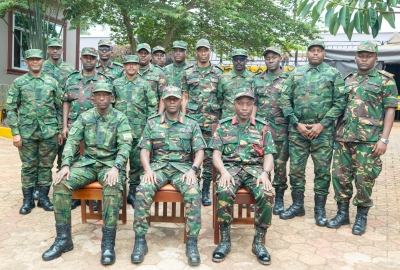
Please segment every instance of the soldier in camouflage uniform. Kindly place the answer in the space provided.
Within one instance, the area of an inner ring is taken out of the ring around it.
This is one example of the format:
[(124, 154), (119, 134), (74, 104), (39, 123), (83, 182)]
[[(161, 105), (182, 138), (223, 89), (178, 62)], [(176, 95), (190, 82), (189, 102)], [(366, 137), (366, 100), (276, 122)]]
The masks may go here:
[(166, 84), (169, 86), (172, 85), (180, 88), (182, 83), (182, 75), (185, 69), (188, 65), (186, 61), (187, 51), (187, 43), (184, 41), (174, 41), (172, 46), (173, 52), (173, 56), (174, 62), (164, 68), (164, 72), (166, 80)]
[(398, 92), (394, 79), (394, 75), (384, 71), (379, 71), (374, 67), (377, 60), (378, 47), (374, 41), (365, 41), (358, 46), (355, 59), (358, 69), (346, 76), (344, 92), (348, 93), (348, 99), (344, 114), (339, 120), (335, 137), (336, 147), (334, 155), (332, 180), (338, 207), (337, 215), (326, 225), (331, 228), (338, 228), (342, 225), (349, 224), (349, 202), (353, 194), (352, 181), (354, 181), (357, 192), (353, 202), (357, 209), (356, 219), (352, 229), (352, 233), (358, 235), (365, 233), (368, 212), (373, 203), (371, 196), (375, 181), (382, 169), (382, 163), (380, 156), (386, 152), (389, 136), (393, 123), (398, 102), (397, 98)]
[(110, 40), (100, 39), (98, 43), (98, 47), (99, 61), (98, 61), (96, 66), (96, 70), (104, 74), (112, 81), (122, 76), (124, 71), (123, 65), (117, 62), (112, 62), (110, 59), (113, 53), (112, 50), (112, 44)]
[(152, 49), (152, 63), (161, 69), (164, 70), (166, 59), (166, 53), (165, 48), (164, 48), (161, 46), (157, 46)]
[[(185, 205), (186, 231), (188, 238), (186, 245), (186, 253), (189, 265), (200, 265), (200, 257), (197, 246), (197, 239), (201, 226), (201, 196), (199, 184), (196, 177), (196, 173), (204, 158), (204, 149), (206, 145), (196, 121), (180, 112), (182, 94), (181, 89), (173, 86), (168, 86), (163, 93), (163, 101), (167, 110), (162, 114), (149, 118), (139, 145), (141, 152), (141, 161), (145, 170), (145, 173), (137, 190), (134, 219), (135, 243), (131, 258), (132, 263), (141, 263), (148, 251), (145, 236), (147, 232), (152, 199), (156, 191), (168, 183), (170, 183), (182, 193)], [(191, 163), (191, 153), (196, 154), (193, 163)]]
[(314, 163), (314, 190), (315, 194), (314, 217), (318, 226), (326, 226), (327, 222), (325, 210), (325, 205), (331, 178), (330, 167), (332, 158), (335, 121), (343, 112), (347, 96), (341, 91), (344, 87), (344, 81), (338, 70), (322, 62), (325, 56), (325, 44), (321, 41), (311, 41), (308, 46), (307, 56), (309, 63), (293, 71), (285, 82), (281, 95), (281, 106), (284, 116), (290, 118), (289, 134), (290, 176), (293, 204), (285, 211), (280, 213), (280, 218), (289, 219), (304, 215), (305, 170), (307, 161), (310, 153)]
[(212, 261), (218, 262), (225, 259), (231, 248), (230, 233), (230, 226), (232, 222), (234, 201), (236, 192), (242, 187), (246, 188), (255, 198), (257, 206), (254, 221), (256, 230), (251, 251), (256, 255), (258, 261), (262, 264), (270, 264), (270, 256), (263, 243), (267, 229), (271, 225), (272, 207), (274, 199), (271, 182), (271, 171), (273, 167), (273, 156), (276, 152), (272, 138), (266, 123), (252, 117), (254, 102), (254, 93), (250, 88), (243, 91), (237, 91), (234, 102), (236, 115), (221, 120), (208, 147), (213, 149), (213, 163), (219, 173), (216, 184), (217, 202), (217, 214), (221, 238), (219, 244), (213, 253)]
[[(157, 113), (157, 109), (158, 101), (148, 82), (137, 76), (137, 71), (139, 68), (139, 58), (135, 55), (129, 55), (124, 58), (125, 75), (118, 79), (114, 80), (113, 84), (115, 95), (115, 108), (124, 113), (128, 118), (131, 127), (133, 140), (129, 158), (130, 165), (129, 180), (130, 189), (127, 198), (127, 202), (133, 206), (135, 199), (136, 188), (140, 183), (140, 174), (142, 174), (143, 170), (140, 160), (140, 150), (137, 148), (139, 140), (142, 134), (148, 118), (149, 117)], [(125, 168), (123, 168), (123, 173), (125, 173)]]
[(287, 178), (286, 165), (289, 158), (288, 119), (284, 116), (281, 108), (279, 102), (284, 81), (288, 78), (289, 74), (283, 71), (280, 66), (282, 52), (277, 47), (267, 47), (263, 54), (267, 70), (255, 76), (253, 88), (256, 97), (255, 104), (255, 111), (257, 118), (269, 123), (269, 127), (274, 141), (277, 152), (274, 156), (274, 175), (273, 186), (275, 189), (275, 201), (273, 214), (278, 215), (284, 210), (283, 199), (284, 193), (287, 188)]
[[(102, 193), (103, 197), (102, 218), (104, 223), (102, 228), (103, 234), (101, 246), (102, 253), (100, 262), (105, 265), (113, 264), (115, 260), (114, 247), (119, 210), (122, 205), (122, 195), (123, 187), (121, 170), (126, 164), (131, 146), (132, 136), (127, 117), (121, 112), (111, 107), (112, 93), (112, 86), (107, 83), (97, 83), (92, 91), (96, 107), (81, 114), (71, 127), (63, 154), (62, 168), (54, 179), (54, 189), (53, 196), (57, 235), (54, 243), (41, 257), (47, 261), (60, 257), (62, 253), (73, 250), (73, 244), (71, 236), (71, 199), (73, 191), (98, 180), (103, 188)], [(77, 162), (73, 162), (75, 153), (83, 139), (84, 145), (84, 152)]]
[(33, 189), (37, 181), (39, 188), (39, 196), (38, 207), (42, 207), (47, 211), (53, 211), (53, 206), (49, 199), (48, 195), (51, 183), (51, 171), (57, 151), (58, 144), (62, 145), (61, 126), (61, 88), (56, 80), (42, 72), (43, 58), (43, 54), (41, 50), (35, 49), (25, 51), (25, 61), (29, 69), (28, 73), (17, 78), (12, 84), (8, 92), (7, 101), (7, 113), (13, 137), (13, 143), (18, 149), (22, 165), (21, 176), (22, 190), (24, 198), (22, 207), (20, 209), (20, 214), (29, 214), (35, 206), (33, 198)]
[(227, 73), (223, 74), (219, 77), (218, 88), (218, 100), (222, 100), (221, 110), (222, 108), (222, 113), (221, 120), (227, 117), (231, 117), (235, 115), (235, 110), (233, 104), (234, 99), (237, 89), (242, 88), (252, 88), (253, 78), (254, 74), (252, 72), (248, 71), (246, 67), (248, 54), (246, 50), (242, 49), (233, 49), (232, 53), (232, 57), (233, 69)]
[[(217, 93), (219, 77), (222, 73), (222, 69), (210, 63), (211, 49), (209, 41), (205, 39), (200, 39), (196, 45), (196, 49), (197, 63), (186, 67), (182, 77), (182, 87), (183, 95), (182, 112), (196, 119), (202, 131), (203, 137), (208, 145), (211, 138), (211, 127), (213, 123), (216, 123), (221, 116), (221, 102)], [(212, 179), (212, 151), (208, 149), (205, 152), (205, 156), (202, 173), (203, 186), (202, 191), (202, 203), (205, 207), (211, 205), (210, 194), (210, 186)]]

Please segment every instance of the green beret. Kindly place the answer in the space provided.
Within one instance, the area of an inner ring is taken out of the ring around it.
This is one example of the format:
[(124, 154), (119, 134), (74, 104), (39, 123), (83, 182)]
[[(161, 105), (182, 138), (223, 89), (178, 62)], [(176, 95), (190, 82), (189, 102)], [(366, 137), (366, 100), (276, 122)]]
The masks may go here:
[(113, 93), (112, 89), (112, 85), (108, 83), (100, 82), (102, 83), (97, 83), (94, 85), (92, 93), (99, 92), (107, 92), (112, 94)]
[(371, 52), (378, 53), (378, 45), (373, 41), (363, 41), (362, 44), (361, 42), (357, 48), (356, 52)]
[(50, 47), (52, 46), (57, 47), (63, 47), (63, 40), (58, 38), (49, 38), (47, 41), (47, 46)]
[(91, 47), (84, 47), (83, 49), (82, 47), (81, 56), (88, 55), (89, 55), (93, 56), (98, 57), (98, 52), (95, 48)]
[(31, 50), (26, 50), (25, 53), (25, 59), (32, 58), (39, 58), (43, 59), (43, 54), (42, 50), (38, 49), (29, 49)]

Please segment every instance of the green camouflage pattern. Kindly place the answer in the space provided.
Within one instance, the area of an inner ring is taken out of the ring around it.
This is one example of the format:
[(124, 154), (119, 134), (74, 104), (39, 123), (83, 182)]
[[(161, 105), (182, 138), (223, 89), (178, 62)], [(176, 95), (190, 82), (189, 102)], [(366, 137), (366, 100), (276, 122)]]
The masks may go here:
[(42, 50), (38, 49), (29, 49), (31, 50), (26, 50), (25, 53), (25, 59), (32, 58), (39, 58), (43, 59), (43, 54)]
[(171, 96), (181, 99), (182, 97), (182, 92), (180, 88), (173, 86), (167, 86), (165, 89), (165, 90), (162, 95), (163, 99), (165, 99)]
[(98, 52), (95, 48), (91, 47), (84, 47), (83, 49), (82, 47), (81, 56), (88, 55), (95, 56), (97, 58), (98, 56)]
[(112, 81), (116, 79), (121, 77), (124, 73), (125, 70), (124, 69), (123, 65), (117, 62), (108, 61), (107, 65), (102, 65), (102, 64), (99, 60), (98, 63), (96, 65), (96, 69), (97, 71), (106, 75)]
[(247, 87), (248, 88), (238, 88), (235, 95), (234, 100), (238, 99), (242, 97), (249, 97), (253, 99), (254, 101), (255, 97), (254, 92), (251, 88)]
[(110, 40), (108, 39), (101, 39), (98, 41), (98, 45), (99, 47), (102, 46), (107, 46), (111, 47), (113, 46)]
[(226, 73), (222, 74), (219, 78), (217, 93), (217, 100), (222, 102), (221, 109), (222, 107), (222, 114), (221, 119), (228, 117), (233, 117), (235, 114), (235, 109), (233, 103), (238, 89), (247, 87), (248, 88), (252, 88), (254, 74), (246, 69), (238, 76), (233, 68), (232, 70)]
[(138, 44), (136, 50), (136, 52), (138, 52), (142, 49), (144, 49), (150, 53), (151, 53), (151, 48), (149, 44), (145, 43), (140, 43), (142, 44)]
[(267, 47), (264, 51), (263, 55), (264, 57), (266, 53), (267, 54), (270, 51), (280, 55), (280, 56), (282, 55), (282, 51), (278, 48), (273, 46), (269, 47)]
[(166, 81), (166, 85), (169, 86), (175, 86), (181, 88), (182, 86), (182, 76), (183, 74), (185, 69), (187, 68), (189, 64), (185, 61), (185, 62), (178, 66), (176, 63), (172, 63), (164, 67), (164, 73)]
[(364, 75), (360, 75), (355, 71), (346, 76), (346, 82), (344, 91), (348, 94), (348, 99), (343, 116), (338, 120), (337, 130), (335, 140), (346, 142), (377, 142), (383, 131), (384, 112), (389, 108), (397, 108), (398, 104), (398, 91), (392, 74), (385, 71), (380, 71), (374, 69), (368, 74)]
[(152, 50), (152, 54), (153, 54), (158, 51), (160, 51), (164, 53), (165, 55), (166, 52), (164, 47), (160, 46), (155, 46)]
[(201, 40), (197, 41), (196, 45), (196, 49), (198, 49), (200, 47), (205, 47), (209, 49), (211, 48), (210, 42), (206, 39), (199, 39)]
[(63, 40), (58, 38), (48, 38), (47, 43), (47, 47), (61, 47), (62, 49), (63, 45)]
[(248, 54), (247, 50), (243, 49), (233, 49), (232, 52), (232, 57), (237, 56), (246, 56), (247, 58)]
[(94, 85), (92, 93), (101, 92), (107, 92), (111, 94), (115, 93), (114, 92), (113, 90), (113, 86), (111, 84), (107, 83), (101, 83), (103, 82), (99, 83), (98, 83)]
[(123, 64), (130, 63), (138, 63), (139, 65), (139, 59), (137, 55), (128, 55), (124, 57), (123, 60)]
[(180, 48), (186, 50), (187, 50), (187, 46), (188, 46), (187, 42), (183, 41), (174, 41), (173, 44), (172, 48)]
[(166, 85), (166, 81), (164, 73), (162, 69), (157, 66), (150, 63), (148, 68), (142, 72), (140, 69), (139, 69), (137, 74), (144, 80), (148, 81), (150, 84), (152, 90), (158, 99), (159, 101), (162, 94), (162, 93), (165, 89)]
[(314, 41), (310, 41), (307, 47), (307, 51), (308, 50), (313, 46), (319, 46), (323, 48), (325, 51), (325, 47), (326, 47), (324, 42), (320, 40), (312, 40)]
[(56, 79), (60, 86), (61, 87), (63, 87), (68, 77), (71, 73), (75, 71), (74, 67), (68, 63), (61, 60), (58, 64), (55, 64), (48, 59), (44, 63), (42, 67), (42, 73), (46, 74), (47, 75)]
[(373, 41), (364, 41), (360, 43), (356, 50), (356, 52), (369, 52), (378, 53), (378, 45)]

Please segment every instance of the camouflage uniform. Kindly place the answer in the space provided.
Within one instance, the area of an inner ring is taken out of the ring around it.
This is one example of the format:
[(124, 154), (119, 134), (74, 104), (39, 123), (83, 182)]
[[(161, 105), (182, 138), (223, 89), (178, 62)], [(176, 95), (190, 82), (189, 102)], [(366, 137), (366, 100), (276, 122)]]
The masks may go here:
[[(153, 47), (152, 51), (152, 55), (158, 51), (162, 52), (163, 54), (164, 52), (164, 56), (166, 59), (166, 52), (164, 47), (160, 46), (156, 46), (154, 47)], [(153, 63), (155, 66), (159, 68), (163, 71), (164, 71), (165, 66), (161, 66), (155, 63)], [(165, 65), (165, 60), (164, 63)]]
[[(140, 160), (140, 150), (137, 148), (139, 140), (142, 135), (148, 117), (157, 114), (157, 109), (158, 101), (148, 82), (136, 75), (134, 79), (130, 80), (125, 75), (118, 79), (114, 80), (113, 84), (115, 95), (115, 109), (116, 109), (124, 113), (128, 118), (132, 133), (133, 140), (129, 158), (130, 162), (129, 183), (132, 184), (139, 185), (140, 181), (139, 177), (143, 170)], [(124, 63), (128, 63), (132, 61), (138, 63), (138, 59), (136, 55), (130, 55), (125, 59)]]
[[(128, 158), (132, 139), (131, 132), (127, 117), (121, 112), (115, 109), (110, 106), (105, 115), (101, 116), (98, 112), (97, 108), (93, 108), (81, 114), (72, 126), (64, 149), (62, 166), (70, 166), (70, 180), (63, 179), (60, 183), (54, 185), (54, 190), (53, 195), (55, 219), (57, 225), (65, 225), (70, 223), (71, 217), (71, 206), (70, 204), (73, 191), (98, 180), (103, 187), (103, 201), (102, 213), (104, 226), (116, 226), (119, 215), (119, 210), (122, 205), (122, 176), (121, 172), (117, 185), (111, 186), (104, 180), (104, 176), (113, 166), (121, 168), (125, 166)], [(74, 164), (73, 161), (76, 150), (83, 139), (84, 143), (84, 153)], [(112, 93), (111, 86), (107, 84), (109, 88), (108, 90), (103, 88), (105, 84), (101, 83), (95, 87), (96, 91), (104, 91)]]
[[(99, 59), (99, 61), (96, 66), (96, 70), (101, 73), (104, 74), (112, 81), (122, 76), (124, 72), (124, 68), (123, 65), (117, 62), (113, 62), (109, 60), (106, 66), (103, 66)], [(111, 48), (112, 48), (112, 43), (108, 40), (101, 39), (98, 43), (98, 46), (107, 46)]]
[[(177, 66), (175, 62), (168, 65), (164, 67), (164, 72), (166, 80), (166, 85), (169, 86), (171, 85), (174, 86), (181, 88), (182, 80), (182, 75), (185, 69), (188, 65), (186, 61), (181, 64), (181, 65)], [(180, 48), (186, 50), (187, 50), (187, 43), (184, 41), (175, 41), (174, 40), (172, 49), (176, 48)]]

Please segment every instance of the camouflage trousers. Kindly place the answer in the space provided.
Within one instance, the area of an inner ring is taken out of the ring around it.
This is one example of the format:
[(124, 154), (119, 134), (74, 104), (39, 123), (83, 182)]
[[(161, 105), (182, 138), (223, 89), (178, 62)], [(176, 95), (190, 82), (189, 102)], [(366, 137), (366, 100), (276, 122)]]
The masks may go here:
[(129, 161), (130, 166), (129, 177), (129, 184), (139, 185), (140, 183), (140, 175), (143, 174), (143, 169), (142, 165), (140, 161), (140, 149), (137, 147), (140, 139), (133, 139), (132, 143), (132, 147), (130, 152)]
[(329, 189), (331, 177), (330, 169), (333, 152), (333, 136), (332, 132), (326, 133), (323, 131), (317, 138), (310, 140), (303, 137), (300, 133), (292, 132), (289, 135), (290, 174), (289, 172), (291, 188), (292, 190), (305, 191), (305, 171), (308, 158), (310, 153), (314, 164), (314, 190), (315, 194), (326, 196), (329, 192)]
[(198, 182), (194, 183), (196, 184), (188, 185), (182, 181), (183, 173), (170, 165), (161, 169), (154, 171), (158, 181), (153, 185), (141, 182), (136, 191), (136, 198), (134, 206), (135, 211), (134, 214), (134, 220), (133, 227), (136, 235), (140, 236), (144, 236), (147, 232), (149, 225), (148, 225), (153, 197), (159, 189), (169, 183), (182, 193), (185, 205), (186, 227), (186, 233), (188, 237), (197, 237), (201, 228), (201, 194)]
[(28, 139), (22, 138), (22, 147), (18, 149), (20, 158), (22, 163), (21, 178), (22, 188), (27, 188), (34, 187), (36, 182), (41, 186), (50, 186), (52, 182), (52, 174), (51, 170), (57, 154), (58, 143), (57, 140), (57, 135), (47, 139), (43, 139), (38, 130)]
[(235, 181), (235, 186), (230, 182), (228, 187), (220, 187), (218, 179), (215, 186), (217, 194), (217, 210), (218, 222), (221, 227), (227, 227), (231, 225), (233, 218), (233, 206), (237, 191), (242, 187), (246, 189), (255, 197), (257, 208), (256, 208), (254, 224), (258, 227), (265, 229), (271, 226), (272, 208), (274, 201), (274, 194), (270, 191), (266, 191), (261, 184), (256, 187), (257, 178), (243, 170), (241, 170), (233, 177)]
[(287, 181), (287, 162), (289, 158), (289, 143), (288, 136), (287, 136), (283, 139), (285, 140), (274, 141), (277, 152), (274, 156), (274, 178), (272, 183), (273, 187), (277, 190), (285, 190), (288, 188)]
[[(212, 152), (214, 152), (210, 149), (206, 148), (205, 150), (204, 148), (204, 158), (202, 166), (202, 172), (201, 177), (202, 182), (206, 181), (211, 182), (212, 180), (212, 170), (213, 166), (212, 161)], [(201, 129), (202, 133), (202, 135), (206, 143), (208, 146), (212, 137), (212, 133), (211, 130), (205, 129)]]
[(375, 144), (376, 143), (353, 143), (337, 142), (334, 156), (332, 172), (332, 181), (335, 193), (335, 200), (340, 203), (349, 202), (353, 194), (353, 190), (352, 181), (354, 181), (357, 192), (356, 196), (354, 198), (353, 203), (355, 206), (368, 207), (374, 206), (371, 198), (373, 186), (382, 169), (382, 163), (380, 157), (372, 157), (372, 150)]
[(53, 187), (53, 199), (55, 220), (57, 225), (61, 225), (70, 224), (71, 216), (71, 200), (73, 191), (96, 181), (99, 181), (103, 188), (102, 213), (102, 218), (105, 226), (116, 226), (118, 220), (120, 207), (122, 206), (122, 192), (123, 188), (121, 179), (121, 175), (117, 184), (118, 185), (110, 186), (107, 181), (103, 181), (105, 175), (111, 168), (100, 163), (97, 162), (94, 164), (82, 167), (74, 166), (70, 167), (70, 180), (64, 179)]
[(58, 145), (57, 154), (57, 170), (58, 172), (61, 168), (62, 160), (62, 155), (65, 145), (66, 142), (65, 139), (62, 145)]

